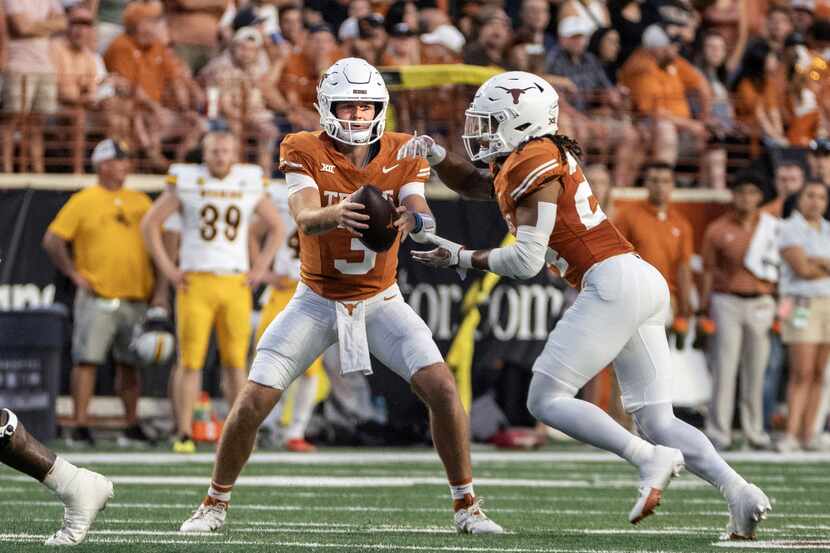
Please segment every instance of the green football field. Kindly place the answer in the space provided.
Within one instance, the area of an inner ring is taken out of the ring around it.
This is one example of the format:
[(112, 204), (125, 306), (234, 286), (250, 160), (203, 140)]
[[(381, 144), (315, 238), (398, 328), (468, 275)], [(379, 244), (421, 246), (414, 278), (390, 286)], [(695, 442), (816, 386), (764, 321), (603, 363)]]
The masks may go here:
[[(507, 529), (506, 536), (460, 536), (453, 531), (447, 487), (437, 457), (428, 449), (326, 449), (315, 455), (256, 452), (235, 489), (227, 526), (218, 534), (180, 535), (177, 528), (198, 504), (208, 485), (212, 456), (208, 451), (187, 458), (163, 452), (67, 453), (68, 459), (108, 475), (116, 484), (115, 496), (78, 552), (143, 551), (298, 552), (326, 551), (350, 553), (362, 551), (440, 552), (457, 551), (482, 552), (679, 552), (722, 551), (727, 548), (781, 551), (830, 551), (830, 455), (790, 456), (737, 452), (728, 457), (743, 474), (764, 488), (773, 502), (773, 511), (754, 542), (719, 542), (727, 520), (726, 505), (716, 490), (687, 473), (672, 483), (657, 514), (634, 528), (626, 520), (636, 495), (636, 473), (629, 465), (591, 449), (559, 446), (536, 452), (506, 452), (487, 449), (474, 450), (476, 489), (490, 515)], [(0, 467), (0, 552), (39, 551), (43, 540), (57, 528), (63, 508), (43, 487), (8, 469)]]

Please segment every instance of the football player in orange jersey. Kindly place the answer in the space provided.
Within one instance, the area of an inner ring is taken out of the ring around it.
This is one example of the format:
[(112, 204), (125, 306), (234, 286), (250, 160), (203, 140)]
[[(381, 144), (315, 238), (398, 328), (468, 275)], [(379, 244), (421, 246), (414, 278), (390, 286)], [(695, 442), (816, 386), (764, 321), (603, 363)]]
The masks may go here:
[(267, 328), (257, 346), (248, 381), (229, 414), (221, 437), (208, 496), (181, 528), (182, 532), (216, 531), (223, 526), (232, 487), (251, 452), (258, 427), (291, 382), (331, 345), (338, 341), (341, 373), (358, 372), (371, 373), (370, 353), (407, 381), (429, 408), (434, 443), (447, 473), (455, 511), (454, 522), (458, 532), (482, 534), (503, 533), (502, 528), (483, 513), (473, 491), (468, 422), (451, 375), (425, 323), (403, 299), (396, 282), (399, 240), (385, 253), (368, 250), (359, 239), (369, 217), (349, 197), (364, 184), (373, 184), (400, 206), (395, 224), (401, 235), (422, 241), (435, 224), (425, 199), (424, 186), (431, 170), (424, 159), (396, 160), (396, 153), (411, 135), (383, 132), (389, 96), (380, 73), (363, 59), (348, 58), (338, 61), (323, 74), (316, 90), (322, 131), (297, 133), (286, 137), (281, 146), (280, 168), (286, 175), (289, 209), (300, 233), (301, 282), (292, 299)]
[[(399, 152), (398, 159), (425, 158), (448, 186), (466, 197), (496, 200), (516, 243), (497, 249), (472, 251), (435, 235), (428, 238), (437, 248), (427, 252), (413, 252), (414, 259), (432, 266), (491, 271), (512, 278), (532, 278), (548, 263), (581, 292), (551, 333), (543, 351), (534, 364), (527, 407), (537, 419), (577, 439), (617, 454), (639, 468), (640, 494), (628, 518), (635, 524), (654, 511), (663, 489), (685, 464), (695, 473), (719, 488), (728, 501), (730, 514), (728, 536), (738, 539), (752, 539), (757, 525), (771, 507), (768, 499), (759, 488), (746, 482), (718, 454), (702, 432), (674, 417), (671, 402), (671, 358), (664, 328), (670, 310), (667, 284), (658, 271), (640, 258), (603, 213), (577, 161), (581, 151), (574, 141), (558, 133), (558, 94), (545, 80), (526, 72), (504, 72), (482, 84), (466, 114), (464, 141), (470, 160), (489, 162), (489, 171), (478, 170), (472, 163), (447, 151), (427, 136), (414, 137)], [(613, 360), (625, 408), (634, 416), (644, 440), (626, 431), (596, 405), (574, 398), (584, 384)]]

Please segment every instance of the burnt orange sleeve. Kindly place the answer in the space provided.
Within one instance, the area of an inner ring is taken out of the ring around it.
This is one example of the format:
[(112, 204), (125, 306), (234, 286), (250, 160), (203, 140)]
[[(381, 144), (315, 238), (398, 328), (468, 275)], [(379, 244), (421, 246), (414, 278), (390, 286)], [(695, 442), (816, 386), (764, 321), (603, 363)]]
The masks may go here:
[(288, 136), (282, 141), (280, 148), (280, 153), (279, 170), (285, 173), (299, 173), (314, 178), (313, 163), (312, 157), (308, 152), (308, 145), (303, 145), (301, 140), (296, 133)]
[(567, 161), (561, 159), (557, 148), (553, 145), (541, 144), (531, 144), (518, 153), (518, 157), (509, 170), (507, 192), (514, 203), (518, 203), (523, 197), (542, 188), (545, 183), (553, 178), (561, 177), (569, 173)]
[(109, 46), (104, 55), (105, 66), (109, 72), (118, 74), (126, 78), (131, 80), (134, 72), (135, 62), (129, 48), (124, 36), (119, 36)]
[(678, 57), (674, 63), (678, 70), (678, 75), (682, 82), (685, 89), (694, 89), (707, 96), (711, 96), (711, 90), (709, 85), (702, 73), (689, 62), (682, 58)]

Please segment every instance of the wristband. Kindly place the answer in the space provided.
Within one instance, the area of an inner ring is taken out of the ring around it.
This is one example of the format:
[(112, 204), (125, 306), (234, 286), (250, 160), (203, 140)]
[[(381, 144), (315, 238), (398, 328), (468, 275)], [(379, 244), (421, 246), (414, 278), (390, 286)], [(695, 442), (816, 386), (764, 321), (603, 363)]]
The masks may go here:
[(473, 269), (472, 260), (474, 250), (461, 249), (458, 254), (458, 267), (464, 269)]

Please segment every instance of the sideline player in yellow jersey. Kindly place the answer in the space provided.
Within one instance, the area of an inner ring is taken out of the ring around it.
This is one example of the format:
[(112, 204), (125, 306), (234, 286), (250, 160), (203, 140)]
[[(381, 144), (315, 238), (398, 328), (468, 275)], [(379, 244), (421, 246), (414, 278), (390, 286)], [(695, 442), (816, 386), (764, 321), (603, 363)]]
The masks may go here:
[(182, 532), (216, 531), (224, 525), (232, 488), (251, 452), (259, 425), (279, 400), (284, 390), (331, 344), (339, 343), (341, 373), (371, 372), (370, 353), (405, 380), (429, 407), (433, 441), (446, 471), (453, 501), (455, 529), (463, 533), (502, 533), (503, 529), (484, 514), (474, 493), (469, 448), (469, 426), (451, 374), (422, 318), (404, 301), (396, 282), (398, 240), (385, 252), (370, 251), (358, 239), (368, 217), (349, 197), (364, 184), (371, 183), (398, 204), (400, 216), (394, 224), (403, 236), (410, 235), (418, 241), (433, 220), (423, 191), (430, 172), (425, 160), (395, 160), (396, 152), (411, 135), (383, 132), (389, 96), (380, 73), (363, 59), (344, 58), (327, 69), (317, 86), (317, 95), (322, 131), (297, 133), (286, 137), (281, 146), (281, 169), (286, 173), (291, 213), (299, 228), (302, 281), (290, 303), (269, 326), (259, 343), (248, 381), (225, 424), (207, 497), (181, 528)]
[[(169, 172), (167, 189), (160, 195), (141, 223), (144, 237), (158, 267), (176, 287), (176, 321), (179, 350), (179, 362), (172, 381), (172, 393), (178, 433), (173, 450), (187, 454), (196, 450), (190, 437), (193, 409), (201, 387), (201, 376), (212, 328), (216, 328), (223, 375), (223, 390), (228, 404), (232, 405), (245, 382), (252, 306), (251, 288), (260, 284), (280, 244), (282, 232), (280, 217), (265, 191), (262, 170), (257, 166), (237, 163), (237, 139), (226, 131), (213, 131), (204, 138), (204, 165), (173, 165)], [(163, 245), (161, 235), (163, 222), (176, 211), (180, 211), (182, 228), (178, 267), (170, 258)], [(248, 226), (254, 212), (269, 226), (268, 238), (258, 258), (249, 261)]]
[[(537, 419), (579, 440), (614, 453), (638, 467), (640, 475), (640, 495), (628, 517), (633, 524), (652, 513), (666, 484), (686, 463), (693, 472), (719, 488), (728, 501), (730, 517), (727, 533), (732, 539), (753, 539), (757, 525), (771, 508), (767, 496), (757, 487), (748, 483), (721, 458), (702, 432), (674, 417), (671, 402), (671, 358), (664, 328), (670, 309), (668, 285), (656, 269), (641, 259), (603, 213), (577, 160), (582, 151), (574, 141), (558, 133), (558, 94), (544, 79), (526, 72), (506, 72), (491, 78), (479, 88), (467, 112), (463, 140), (470, 160), (489, 163), (489, 171), (480, 171), (471, 162), (447, 152), (427, 136), (414, 137), (398, 154), (400, 160), (426, 157), (447, 186), (468, 197), (496, 200), (516, 243), (506, 247), (475, 251), (433, 235), (430, 240), (439, 247), (427, 252), (412, 252), (415, 259), (429, 265), (463, 270), (480, 269), (515, 278), (532, 278), (548, 263), (581, 292), (554, 329), (536, 362), (528, 396), (528, 409)], [(628, 432), (597, 406), (574, 398), (581, 387), (613, 360), (625, 409), (632, 413), (644, 440)]]

